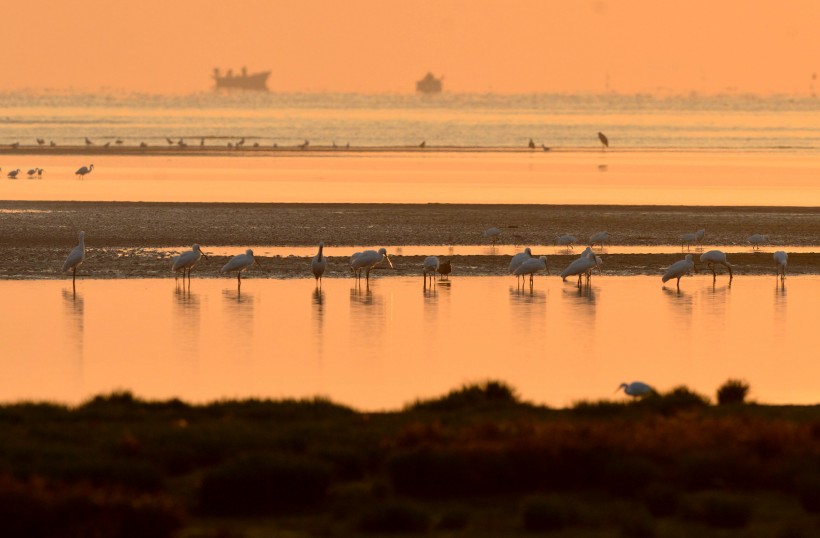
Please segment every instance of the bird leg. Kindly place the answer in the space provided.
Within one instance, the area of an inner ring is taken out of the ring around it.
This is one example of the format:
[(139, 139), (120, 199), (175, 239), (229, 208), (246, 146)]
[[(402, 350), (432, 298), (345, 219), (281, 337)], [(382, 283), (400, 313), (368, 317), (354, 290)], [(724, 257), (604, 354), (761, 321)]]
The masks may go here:
[(729, 280), (731, 281), (733, 279), (733, 275), (731, 267), (727, 262), (726, 266), (729, 272), (730, 278)]
[(76, 279), (76, 265), (73, 269), (73, 276), (72, 280), (73, 284), (75, 283)]

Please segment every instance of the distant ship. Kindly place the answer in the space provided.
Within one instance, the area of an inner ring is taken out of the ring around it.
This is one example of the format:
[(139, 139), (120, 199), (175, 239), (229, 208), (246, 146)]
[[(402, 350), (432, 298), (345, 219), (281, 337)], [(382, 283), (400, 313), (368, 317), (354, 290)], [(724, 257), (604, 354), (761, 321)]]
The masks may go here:
[(216, 89), (233, 89), (248, 90), (267, 91), (267, 80), (271, 72), (267, 71), (249, 74), (244, 66), (239, 75), (234, 75), (230, 68), (223, 77), (219, 69), (215, 67), (213, 75)]
[(440, 93), (442, 90), (442, 84), (443, 78), (437, 78), (429, 71), (424, 78), (416, 82), (416, 88), (417, 92), (426, 93)]

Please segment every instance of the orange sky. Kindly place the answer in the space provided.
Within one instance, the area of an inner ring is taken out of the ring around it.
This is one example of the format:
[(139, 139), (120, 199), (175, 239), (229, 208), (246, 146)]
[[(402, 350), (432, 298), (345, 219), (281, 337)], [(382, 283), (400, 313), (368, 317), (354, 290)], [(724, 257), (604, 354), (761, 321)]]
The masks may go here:
[(486, 0), (453, 1), (321, 0), (146, 0), (127, 2), (108, 0), (29, 0), (5, 3), (2, 15), (4, 48), (0, 91), (24, 89), (127, 90), (161, 93), (189, 93), (210, 89), (213, 67), (274, 71), (268, 83), (272, 91), (397, 92), (412, 93), (415, 81), (429, 69), (445, 76), (446, 92), (601, 92), (609, 89), (624, 93), (741, 92), (809, 94), (813, 75), (820, 71), (820, 0), (690, 0), (684, 3), (661, 0), (604, 1)]

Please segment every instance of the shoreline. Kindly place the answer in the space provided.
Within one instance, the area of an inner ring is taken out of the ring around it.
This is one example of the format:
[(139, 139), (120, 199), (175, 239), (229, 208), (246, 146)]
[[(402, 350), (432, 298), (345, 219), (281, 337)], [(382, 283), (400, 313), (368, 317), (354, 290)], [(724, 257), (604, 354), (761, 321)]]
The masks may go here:
[[(386, 246), (397, 271), (377, 270), (377, 275), (417, 276), (425, 256), (402, 254), (391, 249), (391, 245), (491, 245), (481, 232), (493, 225), (502, 229), (499, 245), (516, 245), (521, 251), (525, 246), (552, 244), (556, 233), (571, 233), (580, 239), (571, 253), (533, 252), (546, 255), (553, 275), (581, 253), (588, 237), (601, 229), (610, 232), (610, 245), (667, 245), (679, 239), (681, 233), (706, 228), (704, 251), (711, 245), (744, 245), (751, 232), (769, 234), (770, 242), (762, 252), (730, 253), (729, 259), (738, 274), (774, 274), (771, 252), (784, 248), (776, 245), (820, 246), (820, 208), (746, 207), (481, 205), (433, 204), (294, 204), (210, 203), (70, 202), (0, 202), (0, 279), (65, 278), (59, 271), (68, 252), (76, 245), (78, 230), (86, 231), (87, 259), (81, 271), (82, 278), (173, 278), (170, 260), (180, 246), (199, 243), (208, 254), (208, 246), (236, 247), (237, 254), (250, 246), (305, 247), (324, 241), (326, 246), (342, 247), (359, 245)], [(602, 275), (659, 275), (686, 252), (670, 253), (603, 254)], [(310, 256), (256, 256), (264, 261), (249, 272), (249, 278), (297, 278), (309, 275)], [(497, 254), (445, 256), (453, 262), (454, 276), (477, 275), (506, 275), (510, 256)], [(816, 252), (789, 253), (789, 275), (820, 275), (820, 249)], [(229, 256), (214, 256), (194, 270), (195, 278), (213, 276)], [(348, 277), (347, 256), (331, 256), (327, 277)]]

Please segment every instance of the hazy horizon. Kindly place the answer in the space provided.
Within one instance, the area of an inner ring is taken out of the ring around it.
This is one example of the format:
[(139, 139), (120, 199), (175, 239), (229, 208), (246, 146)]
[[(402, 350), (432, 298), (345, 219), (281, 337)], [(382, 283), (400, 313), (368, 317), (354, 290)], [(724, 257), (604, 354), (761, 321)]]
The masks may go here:
[(86, 92), (117, 91), (171, 95), (197, 93), (213, 88), (213, 68), (272, 72), (268, 86), (275, 93), (413, 93), (415, 81), (429, 71), (444, 78), (444, 91), (456, 94), (636, 94), (671, 95), (701, 94), (816, 95), (820, 35), (814, 27), (820, 16), (820, 3), (804, 0), (789, 3), (693, 0), (684, 6), (639, 0), (615, 3), (599, 0), (583, 2), (523, 1), (511, 5), (495, 0), (436, 2), (422, 0), (411, 5), (364, 0), (343, 3), (247, 0), (241, 6), (188, 0), (171, 3), (147, 0), (138, 4), (113, 4), (100, 0), (77, 0), (69, 4), (38, 0), (6, 6), (4, 36), (13, 46), (5, 61), (5, 76), (0, 79), (0, 92), (37, 90)]

